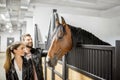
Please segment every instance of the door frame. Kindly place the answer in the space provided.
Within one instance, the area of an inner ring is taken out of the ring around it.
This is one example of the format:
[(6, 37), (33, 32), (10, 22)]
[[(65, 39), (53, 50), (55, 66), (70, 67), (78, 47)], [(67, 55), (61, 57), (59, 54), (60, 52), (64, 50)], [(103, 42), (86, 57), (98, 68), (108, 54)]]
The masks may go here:
[(14, 37), (7, 37), (7, 46), (11, 45), (14, 41)]

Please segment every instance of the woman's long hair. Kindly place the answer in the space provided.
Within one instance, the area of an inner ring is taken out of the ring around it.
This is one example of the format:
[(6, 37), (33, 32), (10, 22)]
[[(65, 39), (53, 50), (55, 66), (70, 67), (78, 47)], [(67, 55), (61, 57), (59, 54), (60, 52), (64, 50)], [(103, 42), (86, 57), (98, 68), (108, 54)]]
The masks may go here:
[(8, 71), (10, 67), (12, 56), (11, 51), (10, 47), (11, 49), (11, 46), (9, 46), (6, 51), (6, 60), (4, 66), (6, 72), (8, 72)]
[(12, 52), (14, 54), (13, 50), (18, 48), (21, 44), (24, 44), (21, 42), (16, 42), (11, 45), (7, 47), (6, 52), (6, 58), (4, 66), (6, 72), (8, 72), (9, 71), (12, 58)]

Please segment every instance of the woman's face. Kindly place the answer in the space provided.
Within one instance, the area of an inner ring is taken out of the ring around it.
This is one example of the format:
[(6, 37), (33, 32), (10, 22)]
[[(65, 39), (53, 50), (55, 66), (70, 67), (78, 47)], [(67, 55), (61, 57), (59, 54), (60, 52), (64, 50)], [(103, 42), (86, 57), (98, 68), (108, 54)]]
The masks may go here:
[(18, 48), (14, 50), (15, 55), (24, 56), (25, 52), (25, 45), (23, 44), (21, 44)]

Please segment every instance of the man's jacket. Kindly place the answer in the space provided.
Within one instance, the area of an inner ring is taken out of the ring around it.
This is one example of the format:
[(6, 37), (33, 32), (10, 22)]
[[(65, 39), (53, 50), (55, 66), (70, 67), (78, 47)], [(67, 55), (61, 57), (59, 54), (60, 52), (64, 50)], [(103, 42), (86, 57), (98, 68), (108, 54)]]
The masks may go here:
[(44, 80), (43, 75), (42, 61), (42, 57), (45, 57), (47, 54), (42, 53), (43, 50), (39, 48), (34, 49), (36, 48), (32, 48), (31, 51), (32, 56), (31, 54), (32, 58), (32, 64), (34, 64), (36, 73), (38, 78), (38, 80)]

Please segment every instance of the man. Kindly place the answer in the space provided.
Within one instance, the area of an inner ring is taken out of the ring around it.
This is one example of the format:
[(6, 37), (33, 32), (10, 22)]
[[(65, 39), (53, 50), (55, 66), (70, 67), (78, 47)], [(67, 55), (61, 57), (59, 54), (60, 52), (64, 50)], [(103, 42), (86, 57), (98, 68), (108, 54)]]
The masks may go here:
[(48, 54), (43, 54), (42, 51), (42, 49), (38, 48), (34, 49), (36, 48), (33, 48), (33, 42), (32, 38), (30, 34), (26, 34), (22, 36), (22, 40), (25, 44), (26, 45), (26, 49), (25, 53), (26, 51), (26, 56), (25, 56), (29, 62), (30, 64), (31, 62), (32, 68), (34, 70), (30, 70), (33, 72), (33, 75), (30, 76), (33, 76), (34, 80), (44, 80), (43, 75), (42, 61), (42, 57), (44, 57)]

